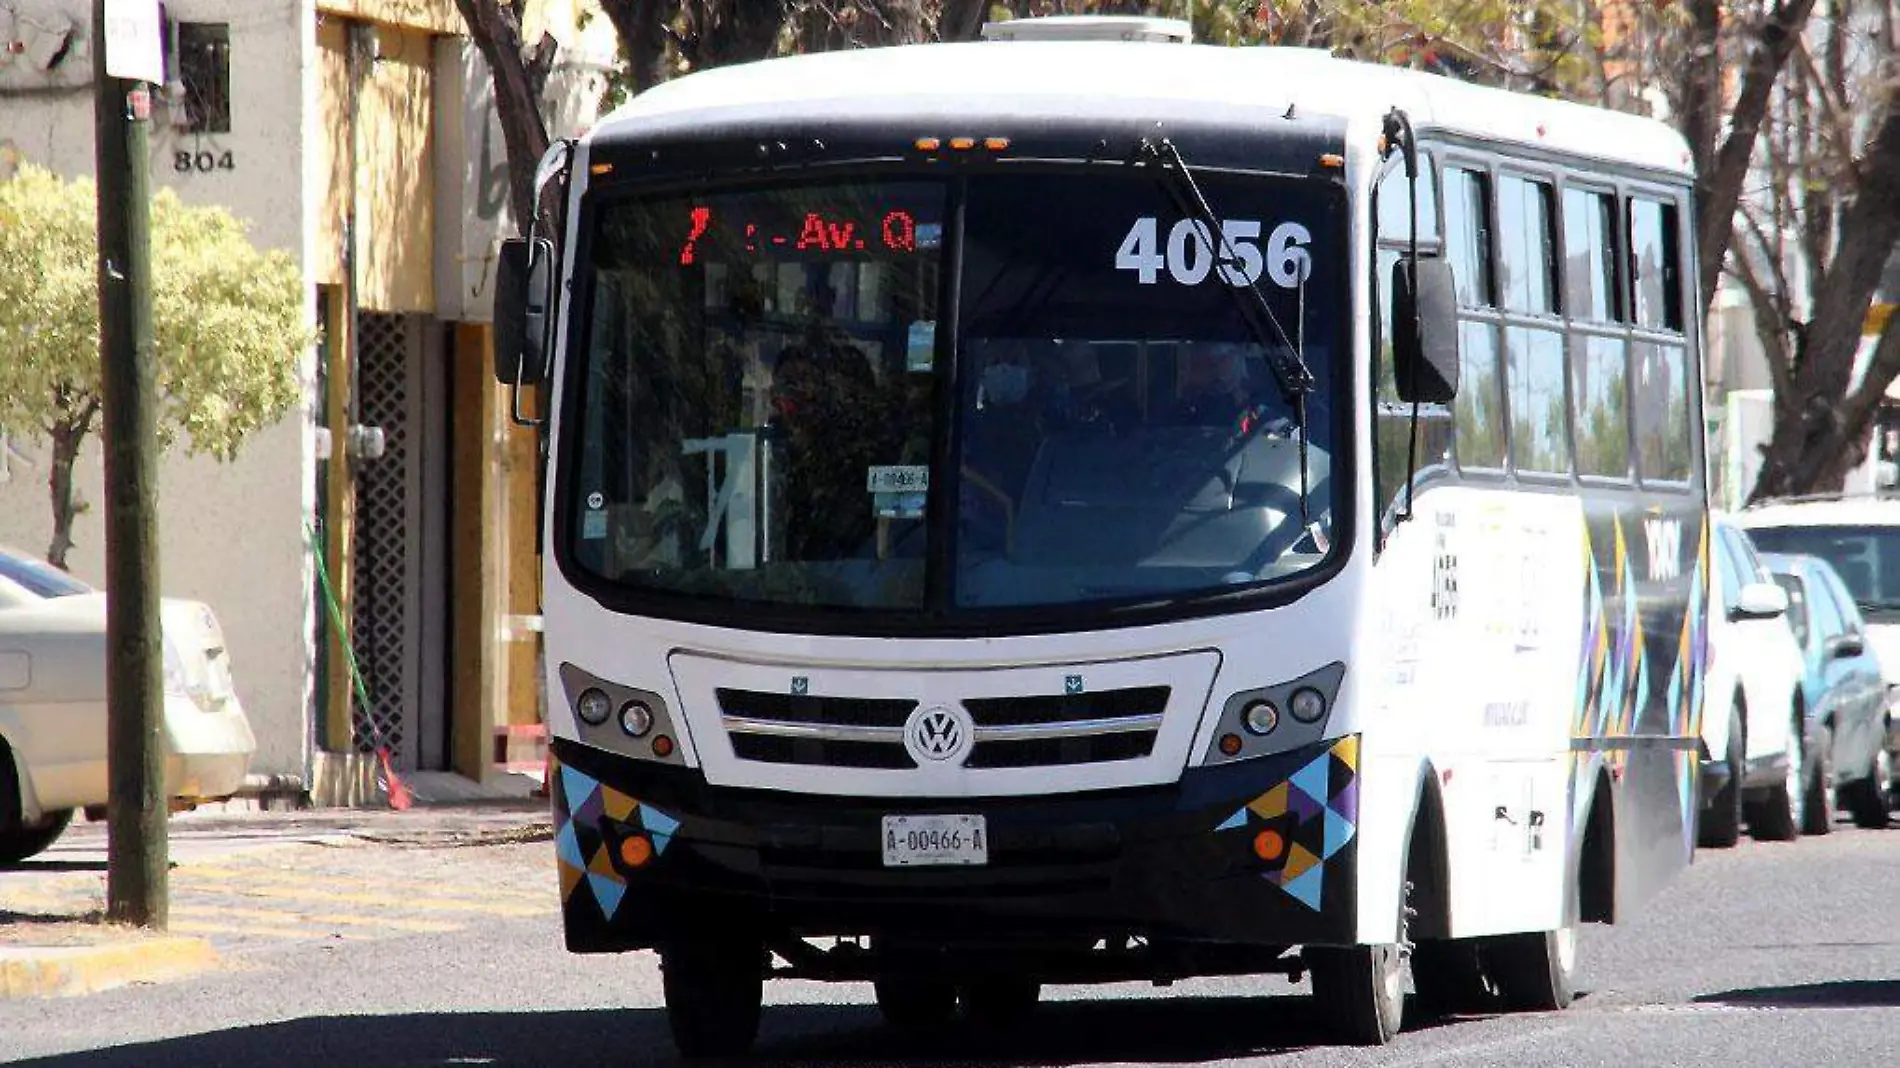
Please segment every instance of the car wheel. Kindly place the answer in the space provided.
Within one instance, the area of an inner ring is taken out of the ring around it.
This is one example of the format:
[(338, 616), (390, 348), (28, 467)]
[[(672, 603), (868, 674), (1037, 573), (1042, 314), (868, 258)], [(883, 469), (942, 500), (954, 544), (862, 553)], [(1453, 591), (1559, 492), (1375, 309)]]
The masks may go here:
[(1823, 725), (1818, 730), (1815, 748), (1819, 751), (1810, 754), (1810, 764), (1805, 791), (1805, 814), (1801, 829), (1804, 834), (1824, 835), (1830, 832), (1836, 816), (1832, 761), (1832, 731)]
[(46, 850), (61, 836), (73, 818), (74, 810), (69, 808), (45, 814), (37, 823), (27, 826), (16, 826), (0, 832), (0, 868), (13, 866)]
[(1762, 799), (1746, 806), (1750, 835), (1761, 841), (1792, 841), (1799, 836), (1804, 817), (1806, 781), (1806, 749), (1800, 728), (1794, 728), (1789, 736), (1787, 759), (1788, 768), (1783, 780), (1771, 787)]
[(1888, 827), (1891, 805), (1892, 759), (1884, 744), (1877, 750), (1872, 772), (1867, 778), (1848, 784), (1844, 789), (1844, 798), (1857, 827), (1869, 829), (1878, 829)]
[(1512, 1009), (1523, 1011), (1551, 1011), (1565, 1009), (1574, 998), (1574, 982), (1577, 954), (1578, 929), (1574, 924), (1556, 930), (1501, 936), (1488, 940), (1483, 951), (1485, 959), (1496, 978), (1502, 1000)]
[(1745, 721), (1739, 708), (1731, 706), (1725, 761), (1730, 771), (1729, 779), (1713, 798), (1702, 819), (1699, 832), (1699, 845), (1708, 848), (1730, 848), (1738, 843), (1742, 818), (1742, 780), (1745, 768)]
[(661, 949), (663, 992), (669, 1026), (677, 1049), (687, 1059), (737, 1057), (749, 1051), (756, 1039), (761, 1013), (765, 964), (761, 944), (742, 935), (717, 933), (703, 927)]

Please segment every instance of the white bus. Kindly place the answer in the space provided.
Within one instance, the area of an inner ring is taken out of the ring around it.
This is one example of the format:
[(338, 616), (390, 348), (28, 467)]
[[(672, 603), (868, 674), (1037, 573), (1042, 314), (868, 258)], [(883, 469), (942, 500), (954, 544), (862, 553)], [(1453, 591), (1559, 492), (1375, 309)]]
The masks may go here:
[(687, 1055), (733, 1054), (755, 1042), (764, 978), (869, 981), (896, 1026), (987, 1027), (1031, 1012), (1043, 985), (1271, 973), (1305, 976), (1342, 1041), (1382, 1044), (1399, 1030), (1409, 975), (1415, 1009), (1560, 1008), (1570, 1000), (1579, 923), (1615, 921), (1689, 860), (1694, 842), (1707, 556), (1689, 156), (1676, 133), (1652, 121), (1292, 50), (1098, 39), (1149, 23), (1016, 22), (1011, 40), (812, 55), (699, 73), (649, 91), (543, 161), (551, 208), (528, 239), (505, 246), (497, 309), (498, 374), (548, 389), (544, 604), (559, 872), (567, 947), (585, 953), (658, 949), (672, 1034)]

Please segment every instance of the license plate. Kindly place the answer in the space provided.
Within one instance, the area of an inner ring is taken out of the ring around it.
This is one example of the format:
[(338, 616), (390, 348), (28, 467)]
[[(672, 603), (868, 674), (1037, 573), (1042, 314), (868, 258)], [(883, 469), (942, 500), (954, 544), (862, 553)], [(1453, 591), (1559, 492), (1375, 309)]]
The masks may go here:
[(900, 815), (883, 817), (883, 863), (888, 867), (939, 865), (986, 865), (988, 858), (986, 818), (980, 815)]

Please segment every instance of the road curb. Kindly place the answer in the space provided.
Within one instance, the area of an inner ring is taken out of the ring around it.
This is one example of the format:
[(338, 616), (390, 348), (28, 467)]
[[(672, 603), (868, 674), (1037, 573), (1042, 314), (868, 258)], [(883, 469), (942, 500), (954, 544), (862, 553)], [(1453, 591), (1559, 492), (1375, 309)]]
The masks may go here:
[(219, 964), (219, 957), (206, 939), (185, 937), (159, 937), (97, 945), (55, 946), (0, 946), (0, 999), (41, 998), (85, 995), (133, 983), (171, 980), (209, 969)]

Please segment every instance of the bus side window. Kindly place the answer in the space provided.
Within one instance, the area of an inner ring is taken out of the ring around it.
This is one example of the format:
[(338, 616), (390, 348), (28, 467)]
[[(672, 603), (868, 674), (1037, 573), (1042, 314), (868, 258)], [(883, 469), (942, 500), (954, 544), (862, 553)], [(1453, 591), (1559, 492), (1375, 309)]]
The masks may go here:
[[(1377, 186), (1374, 210), (1378, 244), (1374, 258), (1374, 290), (1377, 294), (1378, 344), (1374, 354), (1375, 500), (1387, 511), (1401, 504), (1411, 456), (1412, 406), (1399, 402), (1393, 357), (1392, 274), (1411, 238), (1411, 195), (1403, 164), (1396, 160)], [(1447, 466), (1451, 449), (1450, 415), (1442, 405), (1421, 405), (1418, 427), (1417, 472), (1424, 473)], [(1418, 235), (1423, 255), (1440, 254), (1436, 178), (1429, 153), (1419, 153)]]
[(1632, 282), (1634, 320), (1641, 328), (1681, 332), (1684, 324), (1682, 307), (1679, 228), (1678, 212), (1675, 205), (1644, 197), (1632, 197), (1629, 202), (1630, 270)]
[(1496, 303), (1491, 266), (1491, 234), (1488, 219), (1489, 181), (1484, 173), (1448, 167), (1444, 173), (1447, 253), (1451, 260), (1457, 286), (1459, 305), (1467, 307), (1494, 307)]
[(1617, 286), (1618, 238), (1614, 195), (1569, 186), (1563, 195), (1563, 222), (1565, 273), (1565, 307), (1573, 319), (1602, 323), (1622, 322), (1624, 318), (1622, 302)]
[(1498, 271), (1506, 309), (1533, 314), (1553, 314), (1557, 310), (1554, 280), (1553, 201), (1549, 184), (1507, 175), (1498, 180), (1499, 236)]
[(1634, 380), (1635, 423), (1640, 475), (1645, 481), (1685, 482), (1690, 480), (1694, 454), (1691, 398), (1686, 370), (1687, 354), (1681, 345), (1639, 340), (1631, 345)]

